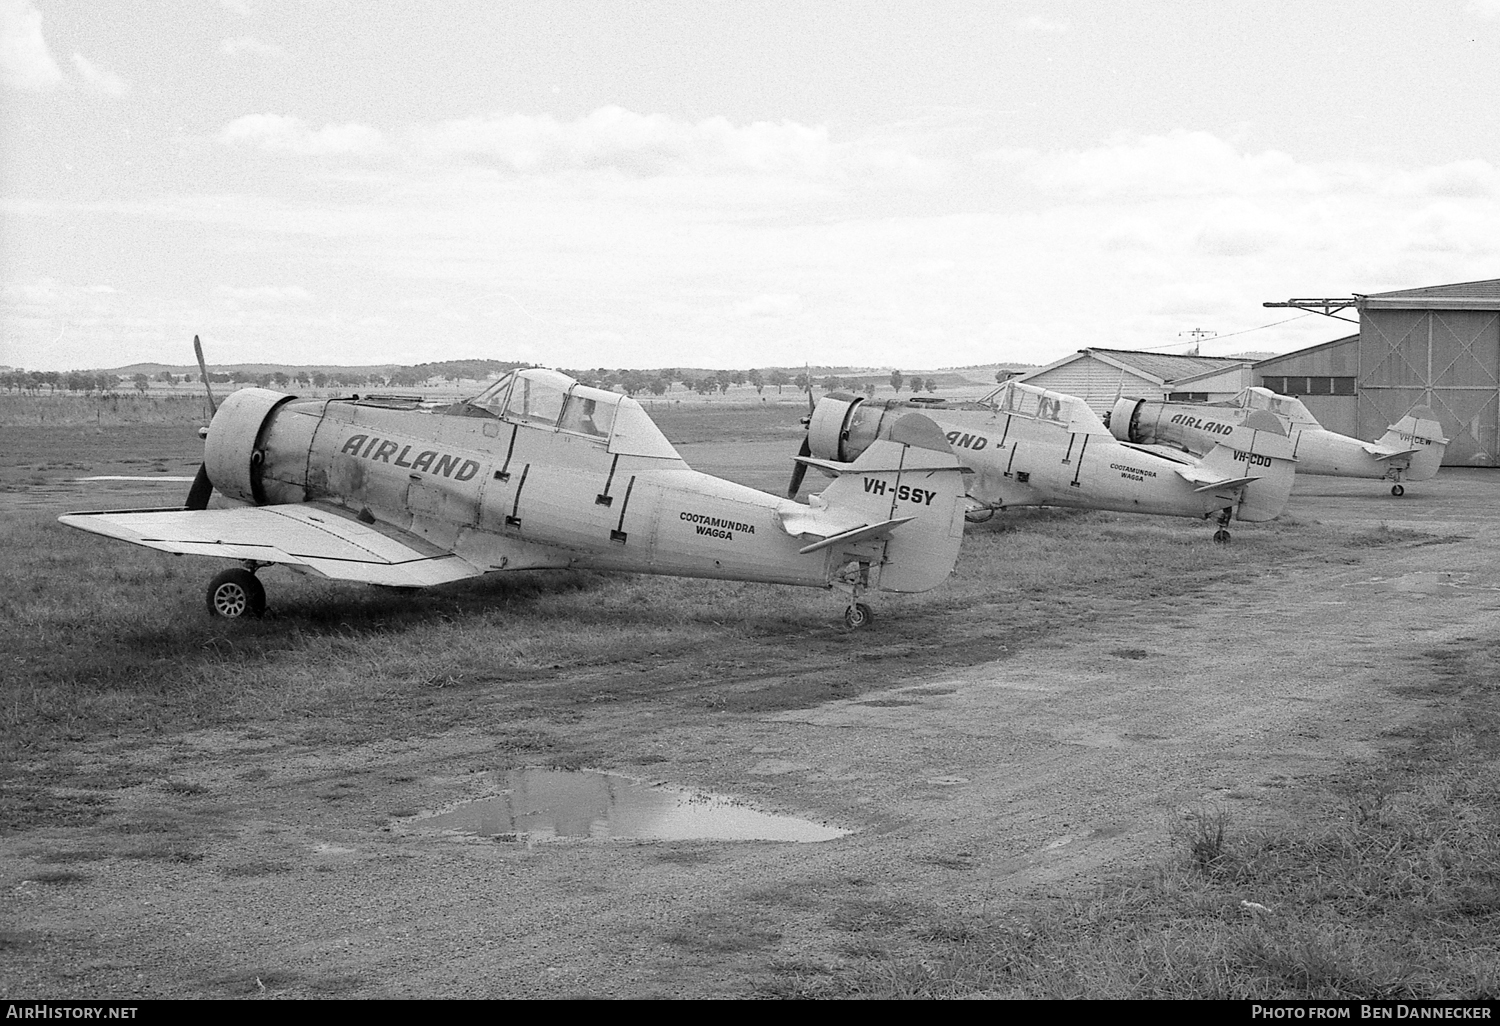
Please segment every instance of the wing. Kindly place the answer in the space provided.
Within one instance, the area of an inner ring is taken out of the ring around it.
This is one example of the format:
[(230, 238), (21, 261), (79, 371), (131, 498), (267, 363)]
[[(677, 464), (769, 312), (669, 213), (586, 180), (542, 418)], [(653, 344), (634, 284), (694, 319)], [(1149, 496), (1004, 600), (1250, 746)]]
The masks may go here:
[(404, 587), (424, 587), (480, 575), (482, 569), (412, 534), (384, 525), (367, 524), (339, 509), (318, 503), (199, 510), (167, 509), (66, 513), (58, 519), (67, 526), (171, 553), (212, 556), (302, 566), (334, 579)]

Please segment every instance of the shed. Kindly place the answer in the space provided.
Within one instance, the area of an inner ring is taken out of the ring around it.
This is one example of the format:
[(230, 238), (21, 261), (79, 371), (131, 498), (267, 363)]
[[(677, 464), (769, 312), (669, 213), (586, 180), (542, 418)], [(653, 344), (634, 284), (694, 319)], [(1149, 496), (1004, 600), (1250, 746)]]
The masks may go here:
[(1118, 396), (1215, 400), (1230, 399), (1252, 383), (1252, 363), (1244, 359), (1087, 348), (1019, 377), (1024, 382), (1082, 398), (1089, 407), (1101, 415), (1110, 410)]

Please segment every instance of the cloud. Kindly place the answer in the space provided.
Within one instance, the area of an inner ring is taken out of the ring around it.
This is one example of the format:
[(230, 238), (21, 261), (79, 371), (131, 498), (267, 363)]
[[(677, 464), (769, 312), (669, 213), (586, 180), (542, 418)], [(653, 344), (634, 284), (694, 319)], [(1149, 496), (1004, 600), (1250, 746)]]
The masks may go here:
[(1019, 166), (1024, 179), (1044, 191), (1091, 200), (1279, 192), (1315, 192), (1329, 187), (1327, 173), (1299, 163), (1285, 153), (1269, 150), (1257, 154), (1243, 153), (1228, 142), (1208, 132), (1177, 131), (1168, 135), (1145, 136), (1087, 150), (1031, 155), (1024, 151), (996, 150), (980, 154), (981, 161)]
[(41, 15), (29, 0), (0, 0), (0, 76), (8, 88), (24, 91), (44, 91), (61, 87), (64, 83), (63, 73), (51, 55), (41, 30)]
[(221, 52), (230, 56), (246, 55), (255, 57), (281, 60), (289, 56), (286, 50), (279, 45), (264, 42), (252, 36), (239, 36), (223, 40), (220, 46)]
[(1019, 29), (1026, 32), (1042, 34), (1063, 34), (1070, 31), (1070, 25), (1064, 22), (1035, 15), (1016, 20), (1014, 24)]
[(81, 55), (74, 52), (72, 56), (73, 62), (88, 89), (105, 94), (119, 96), (127, 92), (127, 84), (117, 76), (94, 65)]
[(272, 114), (246, 115), (225, 126), (216, 137), (221, 144), (314, 156), (335, 154), (384, 155), (432, 165), (479, 167), (519, 177), (576, 172), (612, 172), (626, 179), (643, 180), (662, 178), (707, 180), (740, 177), (779, 181), (783, 190), (792, 182), (837, 183), (851, 181), (927, 187), (943, 177), (936, 165), (896, 141), (864, 139), (835, 143), (826, 128), (788, 121), (735, 124), (720, 116), (693, 122), (658, 114), (644, 115), (608, 105), (569, 122), (546, 115), (510, 115), (455, 119), (388, 132), (362, 125), (330, 126), (314, 131), (298, 118)]
[(268, 303), (273, 304), (310, 302), (313, 298), (312, 294), (303, 286), (264, 286), (238, 287), (221, 285), (214, 288), (214, 295), (229, 302), (238, 303)]
[(572, 122), (561, 122), (548, 115), (513, 115), (490, 118), (453, 120), (412, 132), (411, 143), (421, 154), (436, 160), (464, 159), (521, 173), (542, 173), (568, 169), (611, 169), (644, 177), (675, 173), (780, 172), (817, 176), (828, 167), (832, 150), (826, 130), (787, 122), (759, 122), (740, 127), (719, 116), (691, 124), (662, 115), (640, 115), (616, 106), (606, 106)]
[(1485, 161), (1473, 159), (1393, 175), (1384, 186), (1393, 195), (1442, 198), (1447, 197), (1500, 197), (1500, 176), (1494, 166)]
[(357, 124), (329, 125), (317, 130), (310, 129), (301, 119), (271, 114), (245, 115), (231, 122), (220, 131), (217, 141), (230, 146), (246, 146), (269, 152), (281, 152), (312, 156), (337, 155), (372, 155), (384, 152), (388, 146), (380, 131)]
[(1500, 0), (1469, 0), (1465, 8), (1467, 12), (1484, 19), (1493, 19), (1500, 18)]

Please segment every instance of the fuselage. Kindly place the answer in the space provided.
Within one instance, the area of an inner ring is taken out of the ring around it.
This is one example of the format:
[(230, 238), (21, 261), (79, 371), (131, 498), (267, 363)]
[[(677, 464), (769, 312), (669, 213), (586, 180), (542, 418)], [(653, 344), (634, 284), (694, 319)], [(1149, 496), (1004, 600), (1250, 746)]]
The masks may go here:
[[(366, 521), (413, 534), (486, 570), (577, 567), (826, 587), (850, 558), (872, 564), (870, 586), (877, 586), (886, 541), (867, 541), (802, 553), (810, 540), (788, 531), (783, 518), (806, 517), (811, 507), (691, 470), (633, 399), (580, 385), (555, 372), (527, 371), (502, 383), (513, 387), (463, 403), (438, 406), (400, 398), (294, 399), (258, 389), (232, 394), (209, 430), (207, 464), (216, 489), (234, 501), (263, 504), (322, 502), (342, 507)], [(910, 512), (932, 505), (932, 496), (922, 489)]]
[[(1200, 518), (1240, 506), (1241, 490), (1237, 487), (1205, 489), (1178, 471), (1199, 466), (1198, 459), (1148, 451), (1116, 440), (1081, 399), (1017, 383), (1010, 383), (984, 400), (973, 402), (858, 401), (847, 410), (841, 430), (815, 414), (809, 429), (814, 453), (837, 448), (845, 459), (873, 439), (888, 434), (890, 422), (912, 409), (919, 409), (941, 428), (962, 463), (973, 472), (966, 480), (967, 495), (975, 502), (993, 507), (1047, 505)], [(1242, 460), (1225, 478), (1254, 477), (1265, 458), (1243, 451)], [(1267, 519), (1247, 509), (1241, 511), (1241, 519)], [(832, 404), (828, 418), (839, 412)]]
[(1243, 391), (1234, 401), (1216, 403), (1121, 399), (1112, 412), (1110, 427), (1116, 436), (1136, 443), (1173, 446), (1192, 453), (1204, 453), (1256, 411), (1267, 411), (1283, 420), (1301, 474), (1414, 481), (1430, 480), (1440, 467), (1444, 440), (1437, 422), (1408, 415), (1375, 444), (1323, 428), (1298, 399), (1256, 388)]

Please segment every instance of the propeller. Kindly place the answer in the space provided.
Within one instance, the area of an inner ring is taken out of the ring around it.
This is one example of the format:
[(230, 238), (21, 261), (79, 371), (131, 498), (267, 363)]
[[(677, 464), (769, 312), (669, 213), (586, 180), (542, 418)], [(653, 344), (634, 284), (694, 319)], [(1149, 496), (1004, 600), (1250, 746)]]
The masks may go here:
[[(809, 414), (800, 421), (808, 430), (804, 432), (804, 436), (797, 456), (811, 456), (810, 435), (811, 420), (815, 409), (815, 403), (811, 387), (810, 374), (808, 379), (809, 385), (808, 390)], [(794, 464), (787, 494), (787, 498), (795, 498), (800, 489), (806, 473), (807, 465), (799, 461)]]
[[(184, 509), (199, 510), (206, 508), (212, 492), (212, 483), (209, 478), (205, 463), (200, 463), (189, 491)], [(217, 413), (217, 407), (212, 391), (199, 336), (195, 335), (193, 345), (207, 397), (211, 418)], [(206, 438), (206, 427), (204, 433)]]

